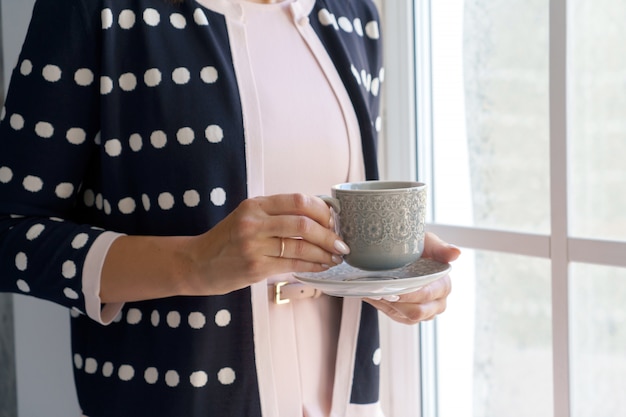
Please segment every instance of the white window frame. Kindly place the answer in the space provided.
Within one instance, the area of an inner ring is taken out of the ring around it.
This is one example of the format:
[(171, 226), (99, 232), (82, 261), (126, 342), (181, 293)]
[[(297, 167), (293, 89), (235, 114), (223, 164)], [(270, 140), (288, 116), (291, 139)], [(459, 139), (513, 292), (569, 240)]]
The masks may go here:
[[(456, 226), (429, 222), (428, 229), (461, 247), (537, 257), (551, 261), (553, 375), (554, 417), (567, 417), (571, 415), (570, 387), (569, 290), (570, 264), (576, 262), (621, 267), (626, 267), (626, 242), (571, 237), (568, 219), (568, 95), (569, 87), (568, 52), (568, 0), (551, 0), (549, 23), (550, 48), (549, 81), (551, 228), (549, 235)], [(384, 129), (381, 144), (381, 177), (391, 179), (418, 179), (432, 186), (432, 148), (430, 49), (430, 0), (397, 1), (391, 0), (383, 3), (383, 28), (385, 51)], [(382, 334), (384, 368), (382, 378), (382, 401), (389, 416), (437, 417), (434, 323), (411, 327), (400, 327), (383, 319)], [(418, 45), (413, 45), (414, 34), (418, 34)]]

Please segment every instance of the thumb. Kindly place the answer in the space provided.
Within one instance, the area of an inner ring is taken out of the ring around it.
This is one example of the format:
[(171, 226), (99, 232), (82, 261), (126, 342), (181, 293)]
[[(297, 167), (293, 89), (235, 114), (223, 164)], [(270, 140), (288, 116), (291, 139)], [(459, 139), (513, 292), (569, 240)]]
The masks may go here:
[(425, 237), (424, 257), (433, 259), (439, 262), (449, 263), (455, 260), (461, 255), (461, 250), (454, 245), (446, 243), (436, 235), (430, 232), (426, 232)]

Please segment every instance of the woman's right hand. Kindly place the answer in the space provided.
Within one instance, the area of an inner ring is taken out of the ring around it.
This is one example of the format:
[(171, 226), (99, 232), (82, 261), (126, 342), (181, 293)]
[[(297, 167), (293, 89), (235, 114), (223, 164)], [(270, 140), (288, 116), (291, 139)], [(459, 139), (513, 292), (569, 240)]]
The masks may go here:
[(246, 199), (230, 214), (214, 227), (201, 235), (190, 237), (150, 237), (124, 236), (117, 239), (111, 247), (104, 265), (101, 286), (101, 298), (103, 302), (122, 302), (176, 295), (212, 295), (223, 294), (246, 287), (272, 275), (289, 272), (319, 272), (342, 262), (341, 256), (350, 251), (334, 231), (329, 207), (318, 197), (301, 194), (284, 194)]

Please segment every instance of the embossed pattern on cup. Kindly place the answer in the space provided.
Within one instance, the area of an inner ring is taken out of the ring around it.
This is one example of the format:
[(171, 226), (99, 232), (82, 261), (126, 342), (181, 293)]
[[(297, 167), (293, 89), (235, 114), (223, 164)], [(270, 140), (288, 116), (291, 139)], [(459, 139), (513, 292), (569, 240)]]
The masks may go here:
[(355, 267), (366, 270), (382, 270), (398, 268), (418, 260), (423, 252), (424, 240), (424, 226), (426, 206), (426, 188), (423, 183), (390, 181), (367, 181), (369, 182), (339, 184), (332, 188), (333, 197), (338, 201), (339, 211), (337, 218), (338, 231), (350, 248), (352, 252), (344, 257), (347, 263)]

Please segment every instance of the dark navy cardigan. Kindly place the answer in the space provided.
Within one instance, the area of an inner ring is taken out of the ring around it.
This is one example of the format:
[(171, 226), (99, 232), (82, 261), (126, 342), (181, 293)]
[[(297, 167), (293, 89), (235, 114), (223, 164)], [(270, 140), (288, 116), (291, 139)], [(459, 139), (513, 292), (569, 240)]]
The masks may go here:
[[(106, 327), (86, 316), (82, 282), (82, 267), (92, 242), (105, 230), (129, 234), (169, 235), (200, 234), (218, 223), (247, 196), (246, 156), (240, 92), (232, 63), (226, 18), (192, 0), (174, 6), (164, 0), (38, 0), (19, 61), (14, 70), (0, 125), (0, 291), (27, 294), (71, 308), (72, 344), (78, 399), (85, 415), (94, 416), (262, 416), (261, 408), (255, 351), (250, 288), (214, 297), (180, 297), (126, 304), (119, 319)], [(317, 0), (308, 20), (330, 55), (354, 105), (359, 123), (367, 179), (376, 179), (376, 121), (379, 115), (379, 96), (370, 92), (371, 76), (377, 79), (382, 69), (377, 10), (371, 0)], [(351, 404), (375, 404), (378, 400), (378, 364), (371, 361), (378, 347), (377, 311), (362, 303), (350, 399)], [(355, 30), (342, 30), (341, 18), (355, 24)], [(361, 30), (374, 28), (373, 37)]]

